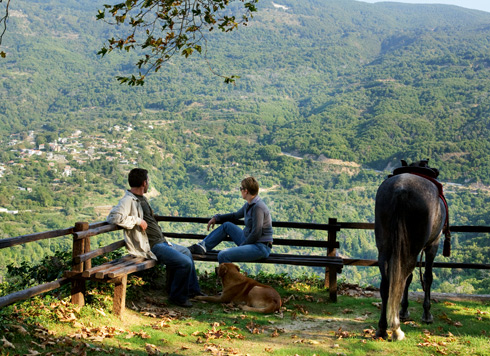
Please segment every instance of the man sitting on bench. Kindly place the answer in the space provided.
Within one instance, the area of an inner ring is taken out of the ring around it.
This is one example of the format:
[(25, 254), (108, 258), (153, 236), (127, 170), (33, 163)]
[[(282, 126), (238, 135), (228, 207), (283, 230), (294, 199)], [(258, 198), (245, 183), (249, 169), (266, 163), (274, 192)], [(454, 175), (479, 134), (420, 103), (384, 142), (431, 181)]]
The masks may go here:
[(144, 195), (148, 190), (149, 183), (147, 169), (135, 168), (130, 171), (128, 178), (130, 189), (108, 215), (107, 221), (124, 228), (124, 237), (129, 254), (156, 260), (167, 267), (173, 277), (170, 285), (169, 302), (182, 307), (191, 307), (192, 304), (189, 299), (198, 295), (202, 295), (198, 282), (192, 255), (186, 247), (170, 243), (164, 236), (160, 227), (147, 200)]

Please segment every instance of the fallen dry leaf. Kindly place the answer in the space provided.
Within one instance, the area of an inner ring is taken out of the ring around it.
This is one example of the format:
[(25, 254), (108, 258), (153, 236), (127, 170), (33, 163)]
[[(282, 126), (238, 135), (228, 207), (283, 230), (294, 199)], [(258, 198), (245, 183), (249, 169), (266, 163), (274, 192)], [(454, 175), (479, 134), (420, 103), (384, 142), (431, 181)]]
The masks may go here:
[(11, 327), (15, 328), (19, 334), (20, 333), (22, 335), (27, 335), (28, 333), (23, 326), (19, 325), (11, 325)]
[(5, 335), (0, 341), (4, 342), (3, 343), (3, 347), (6, 348), (10, 348), (15, 349), (15, 346), (5, 338)]
[(363, 336), (366, 338), (374, 338), (376, 333), (376, 330), (374, 328), (370, 328), (368, 329), (364, 329), (363, 332)]
[(60, 322), (74, 322), (72, 321), (78, 320), (77, 319), (74, 313), (70, 312), (71, 313), (57, 313), (58, 318)]
[(103, 316), (105, 316), (106, 318), (107, 314), (101, 309), (95, 309), (96, 313), (97, 312)]
[(71, 354), (74, 355), (86, 355), (86, 351), (87, 345), (83, 343), (79, 343), (81, 344), (76, 345), (76, 347), (75, 347), (71, 350)]
[(347, 332), (348, 331), (343, 331), (341, 327), (340, 327), (336, 333), (335, 331), (335, 336), (339, 339), (347, 338), (351, 337), (351, 333)]
[(35, 346), (44, 350), (45, 350), (46, 346), (47, 345), (40, 344), (33, 341), (30, 342), (30, 343)]
[(151, 337), (148, 334), (142, 331), (138, 332), (140, 333), (134, 333), (139, 336), (143, 339), (148, 339)]
[(211, 353), (212, 355), (221, 356), (229, 355), (242, 356), (242, 355), (238, 349), (234, 349), (230, 347), (225, 348), (220, 345), (209, 344), (205, 344), (204, 352), (205, 351)]
[(159, 355), (160, 353), (159, 349), (154, 345), (152, 344), (146, 344), (145, 346), (145, 350), (148, 354), (149, 355)]
[(291, 300), (296, 300), (296, 299), (295, 295), (291, 295), (286, 298), (283, 298), (282, 301), (282, 305), (286, 304), (287, 303)]
[(293, 307), (295, 307), (295, 309), (299, 310), (303, 315), (307, 315), (309, 313), (308, 310), (306, 310), (305, 306), (297, 304)]

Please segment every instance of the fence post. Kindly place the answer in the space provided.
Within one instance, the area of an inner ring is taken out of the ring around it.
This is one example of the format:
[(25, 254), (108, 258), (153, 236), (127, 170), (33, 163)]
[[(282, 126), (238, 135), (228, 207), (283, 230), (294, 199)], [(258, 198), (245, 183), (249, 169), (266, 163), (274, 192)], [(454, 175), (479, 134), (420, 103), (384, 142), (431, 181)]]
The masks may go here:
[[(328, 268), (328, 266), (325, 270), (325, 288), (329, 288), (329, 296), (331, 301), (336, 302), (337, 300), (337, 268)], [(328, 241), (330, 245), (335, 246), (337, 239), (337, 233), (340, 229), (337, 225), (337, 218), (329, 218), (328, 225), (329, 225), (328, 234)], [(327, 247), (327, 256), (336, 256), (336, 247)]]
[[(71, 300), (73, 304), (84, 305), (84, 295), (86, 287), (85, 280), (75, 278), (72, 282), (71, 295)], [(73, 235), (73, 249), (72, 253), (74, 258), (84, 253), (86, 244), (85, 239), (77, 239), (75, 235)], [(88, 230), (89, 226), (88, 222), (77, 222), (74, 228), (74, 232), (84, 231)], [(84, 262), (75, 265), (72, 261), (72, 271), (80, 273), (84, 271)]]
[[(83, 238), (84, 242), (84, 253), (90, 252), (91, 250), (90, 244), (91, 242), (90, 236)], [(91, 268), (92, 266), (92, 261), (93, 260), (89, 259), (85, 261), (84, 264), (83, 270), (87, 270)], [(87, 230), (88, 228), (88, 222), (87, 224)]]

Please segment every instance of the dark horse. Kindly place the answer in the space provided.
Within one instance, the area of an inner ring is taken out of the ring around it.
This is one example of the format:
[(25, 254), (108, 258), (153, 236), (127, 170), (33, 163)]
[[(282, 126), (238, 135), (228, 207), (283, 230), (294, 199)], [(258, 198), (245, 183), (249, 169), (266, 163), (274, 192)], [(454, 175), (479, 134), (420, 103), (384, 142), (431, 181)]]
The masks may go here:
[[(426, 254), (426, 265), (423, 281), (425, 293), (422, 320), (427, 323), (433, 323), (433, 318), (430, 309), (430, 290), (433, 278), (432, 273), (432, 268), (442, 230), (447, 214), (441, 191), (435, 183), (429, 179), (420, 175), (432, 170), (432, 179), (438, 176), (438, 170), (427, 167), (427, 160), (412, 163), (409, 167), (403, 160), (404, 166), (383, 182), (378, 189), (375, 204), (375, 232), (379, 267), (381, 274), (381, 281), (380, 290), (382, 302), (382, 309), (376, 337), (387, 339), (387, 329), (389, 325), (392, 330), (392, 340), (402, 340), (405, 336), (400, 327), (400, 319), (404, 320), (409, 317), (408, 306), (408, 289), (413, 277), (412, 273), (417, 263), (418, 256), (424, 249)], [(409, 173), (411, 168), (414, 167), (415, 173)]]

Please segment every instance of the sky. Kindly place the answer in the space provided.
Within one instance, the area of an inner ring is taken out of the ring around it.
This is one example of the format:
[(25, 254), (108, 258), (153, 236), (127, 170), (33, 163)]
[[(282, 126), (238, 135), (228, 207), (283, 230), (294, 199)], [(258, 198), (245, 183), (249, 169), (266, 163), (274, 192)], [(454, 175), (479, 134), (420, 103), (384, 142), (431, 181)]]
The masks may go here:
[(398, 2), (405, 3), (434, 4), (441, 4), (454, 5), (466, 8), (479, 10), (483, 11), (490, 12), (490, 0), (358, 0), (360, 1), (372, 3), (376, 2), (385, 1)]

